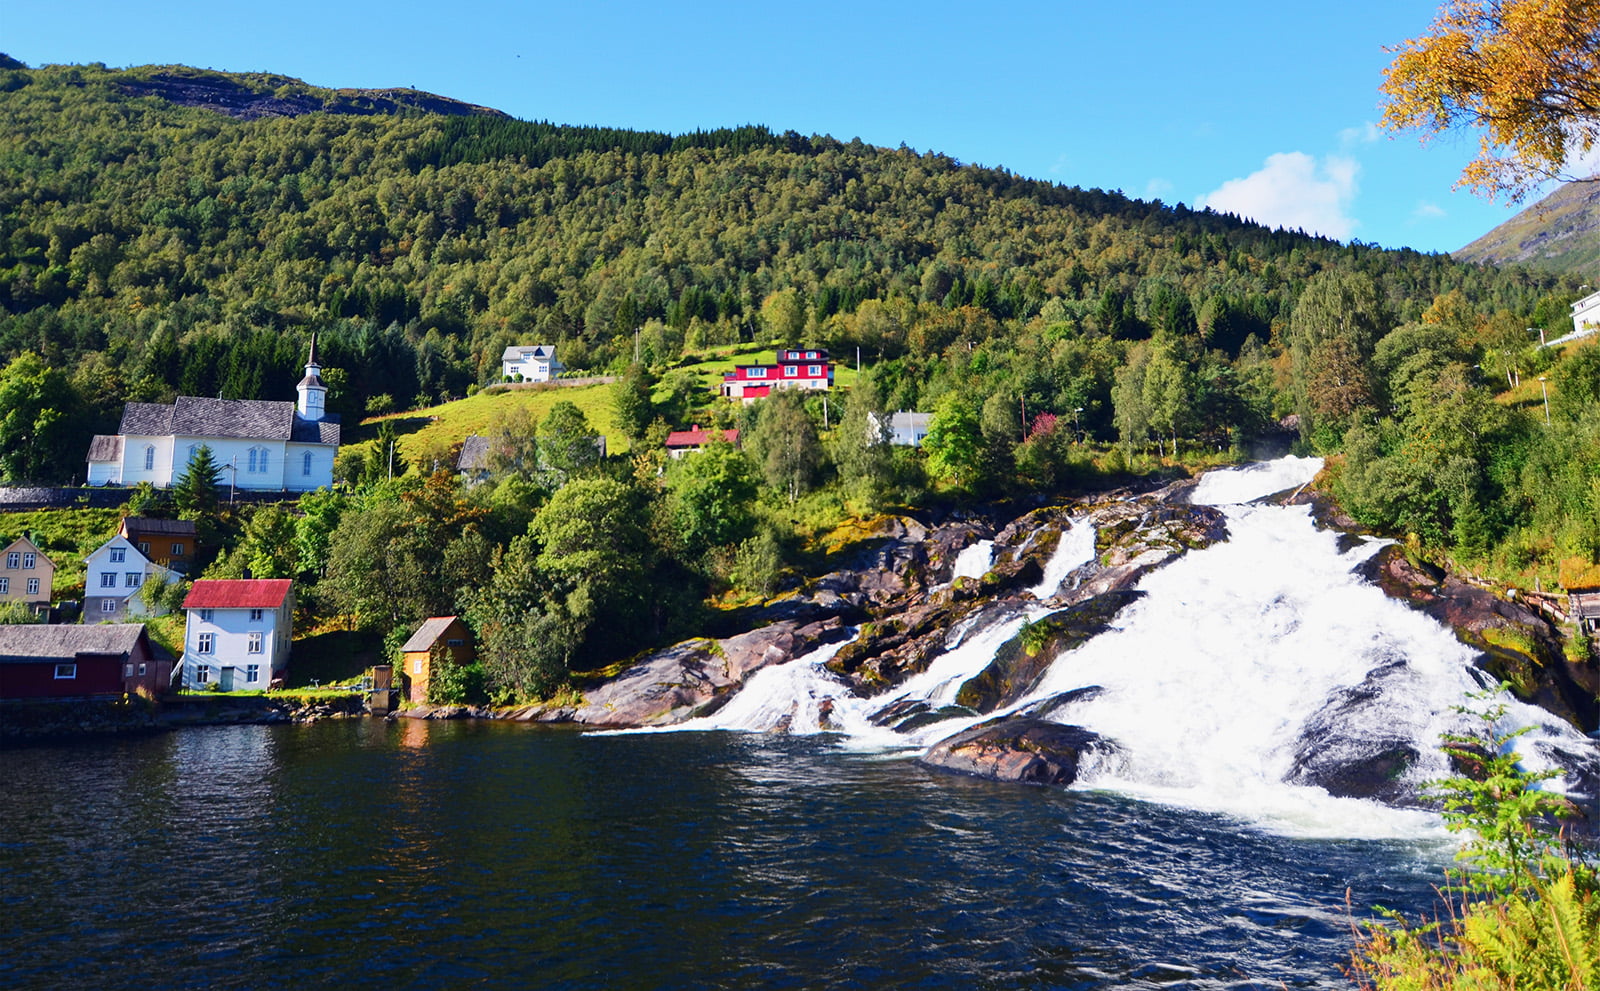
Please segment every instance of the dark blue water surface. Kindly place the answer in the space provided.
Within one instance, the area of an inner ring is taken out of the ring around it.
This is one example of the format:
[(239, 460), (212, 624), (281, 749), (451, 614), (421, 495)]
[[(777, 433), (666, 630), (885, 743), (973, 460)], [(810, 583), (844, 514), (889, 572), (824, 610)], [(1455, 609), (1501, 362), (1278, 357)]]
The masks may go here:
[(1441, 868), (1436, 853), (1397, 843), (1306, 841), (1265, 835), (1228, 820), (1096, 793), (1033, 790), (930, 774), (904, 760), (841, 752), (824, 739), (715, 734), (593, 736), (521, 725), (366, 720), (299, 726), (219, 728), (0, 751), (0, 988), (864, 988), (1339, 987), (1352, 939), (1345, 903), (1426, 909)]

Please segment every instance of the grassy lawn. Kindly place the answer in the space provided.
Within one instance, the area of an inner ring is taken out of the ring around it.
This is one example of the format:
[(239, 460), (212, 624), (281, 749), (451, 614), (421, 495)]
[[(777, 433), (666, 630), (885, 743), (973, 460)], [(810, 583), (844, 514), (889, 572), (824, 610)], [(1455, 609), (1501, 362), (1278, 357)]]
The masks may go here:
[[(535, 422), (544, 420), (557, 402), (568, 401), (577, 406), (596, 429), (606, 436), (608, 453), (626, 453), (630, 444), (615, 422), (610, 384), (576, 387), (548, 386), (488, 387), (474, 396), (425, 409), (368, 418), (346, 433), (344, 449), (360, 449), (370, 457), (377, 454), (376, 431), (380, 423), (393, 421), (399, 433), (399, 455), (414, 462), (429, 456), (440, 457), (471, 435), (485, 435), (498, 417), (513, 409), (525, 409)], [(664, 379), (686, 373), (693, 376), (708, 405), (721, 402), (719, 393), (723, 375), (739, 364), (771, 363), (777, 349), (769, 344), (715, 347), (689, 356), (660, 373), (664, 383), (655, 391), (658, 402), (669, 395)], [(835, 388), (847, 388), (857, 379), (854, 365), (835, 363)], [(671, 425), (676, 428), (689, 427), (689, 423)]]
[(0, 513), (0, 548), (20, 537), (28, 535), (55, 564), (54, 599), (81, 598), (84, 590), (85, 570), (84, 558), (116, 533), (122, 514), (119, 509), (94, 509), (72, 508)]

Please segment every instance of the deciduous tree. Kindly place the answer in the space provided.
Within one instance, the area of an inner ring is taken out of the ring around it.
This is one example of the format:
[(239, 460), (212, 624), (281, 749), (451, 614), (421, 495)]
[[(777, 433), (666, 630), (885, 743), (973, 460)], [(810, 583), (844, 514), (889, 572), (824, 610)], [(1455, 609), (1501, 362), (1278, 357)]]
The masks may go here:
[(1381, 89), (1386, 101), (1382, 123), (1391, 129), (1421, 131), (1424, 139), (1463, 128), (1479, 134), (1479, 155), (1463, 171), (1460, 183), (1491, 197), (1505, 193), (1515, 202), (1549, 178), (1595, 178), (1570, 175), (1569, 167), (1600, 144), (1600, 0), (1447, 0), (1426, 34), (1396, 46)]

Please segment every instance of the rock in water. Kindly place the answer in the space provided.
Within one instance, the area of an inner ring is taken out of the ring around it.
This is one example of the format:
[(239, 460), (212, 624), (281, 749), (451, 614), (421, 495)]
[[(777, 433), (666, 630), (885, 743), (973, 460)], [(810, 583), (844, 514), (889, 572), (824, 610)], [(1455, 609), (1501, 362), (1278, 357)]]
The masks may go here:
[(1030, 717), (1007, 717), (977, 725), (935, 744), (917, 762), (930, 768), (993, 780), (1038, 785), (1068, 785), (1077, 779), (1081, 758), (1092, 753), (1108, 753), (1116, 749), (1110, 742), (1083, 728)]

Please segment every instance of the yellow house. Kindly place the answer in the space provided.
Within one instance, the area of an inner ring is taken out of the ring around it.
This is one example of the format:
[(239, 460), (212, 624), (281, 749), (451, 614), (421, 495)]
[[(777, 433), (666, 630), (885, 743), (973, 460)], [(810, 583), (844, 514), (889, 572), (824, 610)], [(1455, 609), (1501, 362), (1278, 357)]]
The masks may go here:
[(424, 622), (402, 647), (403, 676), (408, 687), (408, 699), (415, 703), (425, 702), (434, 664), (447, 658), (450, 663), (464, 665), (472, 663), (475, 658), (475, 648), (471, 632), (458, 616), (431, 617)]
[(19, 602), (34, 604), (48, 604), (52, 597), (53, 579), (56, 568), (53, 562), (25, 537), (16, 540), (0, 552), (0, 603)]

